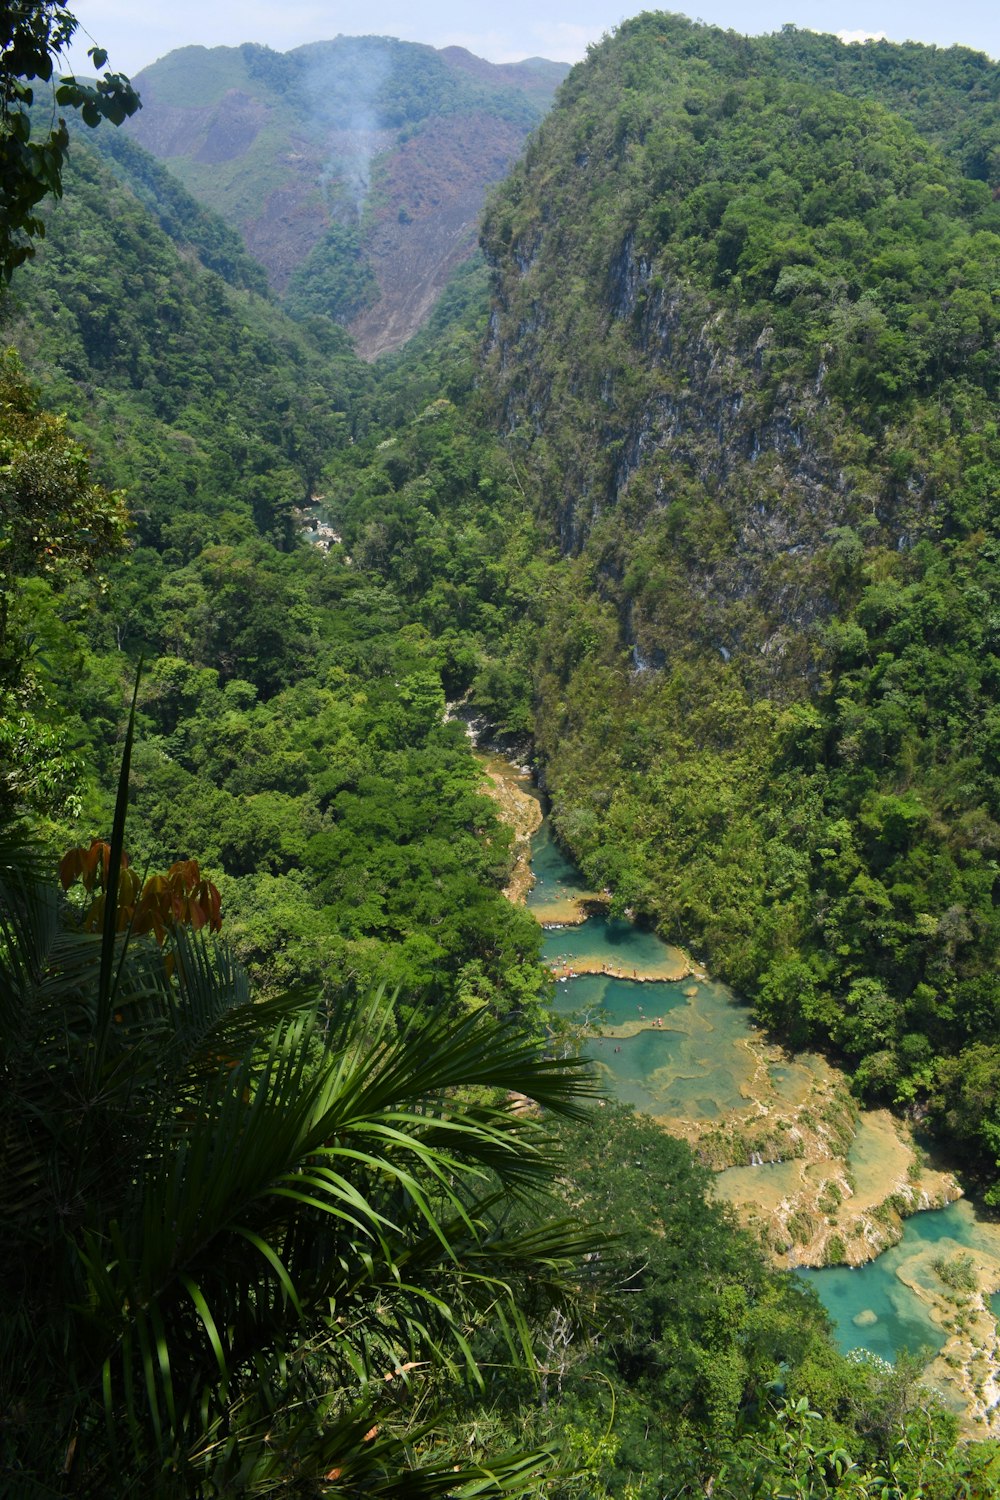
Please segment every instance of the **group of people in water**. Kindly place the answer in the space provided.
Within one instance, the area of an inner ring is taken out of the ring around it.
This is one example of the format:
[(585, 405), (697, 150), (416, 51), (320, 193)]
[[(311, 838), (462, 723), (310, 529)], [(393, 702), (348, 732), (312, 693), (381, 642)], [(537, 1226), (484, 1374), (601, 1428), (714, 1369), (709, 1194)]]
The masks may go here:
[[(561, 974), (558, 967), (553, 969), (554, 976), (562, 982), (577, 976), (576, 971), (569, 962), (569, 954), (559, 954), (557, 964), (565, 966)], [(581, 973), (600, 973), (616, 978), (628, 980), (629, 976), (626, 971), (617, 969), (606, 963), (602, 963), (599, 968), (586, 968)], [(664, 1024), (662, 1017), (654, 1017), (651, 1023), (653, 1028), (662, 1029)], [(646, 1020), (642, 1005), (638, 1002), (637, 1007), (640, 1019)], [(639, 977), (636, 969), (633, 969), (631, 979), (638, 981)], [(614, 1050), (618, 1054), (621, 1050), (621, 1046), (616, 1046)]]
[[(578, 972), (582, 974), (599, 973), (614, 978), (626, 980), (630, 978), (637, 982), (643, 982), (644, 977), (640, 978), (635, 968), (630, 977), (626, 970), (617, 968), (607, 963), (601, 963), (599, 967), (590, 966)], [(573, 968), (569, 961), (569, 955), (559, 955), (552, 969), (554, 977), (562, 981), (576, 977), (578, 971)]]
[[(663, 1029), (664, 1024), (662, 1017), (654, 1017), (651, 1022), (652, 1027), (658, 1029)], [(640, 1020), (646, 1021), (642, 1005), (638, 1003), (637, 1008)], [(614, 1049), (614, 1053), (620, 1053), (622, 1049), (620, 1045), (616, 1045)], [(603, 1036), (598, 1040), (606, 1040)]]

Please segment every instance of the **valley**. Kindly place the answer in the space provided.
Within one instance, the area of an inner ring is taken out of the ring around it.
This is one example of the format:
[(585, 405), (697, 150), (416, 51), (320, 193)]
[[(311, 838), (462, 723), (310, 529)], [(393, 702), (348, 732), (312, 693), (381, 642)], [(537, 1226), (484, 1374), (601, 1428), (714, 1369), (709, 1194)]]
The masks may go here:
[(1000, 434), (1000, 68), (980, 53), (797, 31), (756, 38), (652, 11), (622, 22), (577, 65), (484, 63), (461, 49), (347, 36), (282, 53), (253, 44), (170, 53), (138, 80), (146, 104), (127, 126), (125, 85), (47, 85), (63, 9), (31, 0), (0, 96), (6, 213), (0, 373), (0, 1083), (0, 1486), (51, 1495), (394, 1497), (581, 1500), (991, 1495), (1000, 1483), (996, 1387), (1000, 1140)]
[(568, 69), (540, 58), (516, 65), (492, 65), (457, 46), (438, 51), (385, 37), (340, 37), (282, 54), (263, 47), (189, 48), (167, 55), (135, 79), (146, 105), (129, 127), (129, 135), (168, 167), (195, 197), (222, 215), (266, 271), (271, 288), (295, 313), (330, 316), (347, 327), (365, 360), (400, 348), (425, 322), (453, 272), (477, 249), (478, 221), (488, 188), (504, 176)]

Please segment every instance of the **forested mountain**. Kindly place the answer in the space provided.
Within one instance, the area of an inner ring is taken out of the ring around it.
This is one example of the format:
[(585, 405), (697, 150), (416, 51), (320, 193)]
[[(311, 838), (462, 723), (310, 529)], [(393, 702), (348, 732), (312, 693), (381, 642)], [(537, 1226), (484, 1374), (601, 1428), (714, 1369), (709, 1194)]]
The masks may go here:
[(457, 47), (437, 50), (387, 37), (340, 37), (280, 54), (253, 44), (230, 48), (184, 48), (160, 60), (137, 77), (144, 108), (128, 133), (158, 157), (201, 200), (237, 229), (292, 313), (326, 313), (349, 327), (367, 358), (400, 345), (424, 322), (451, 272), (475, 250), (477, 223), (486, 188), (504, 175), (568, 69), (541, 59), (493, 65)]
[(836, 37), (786, 26), (779, 33), (754, 41), (760, 57), (791, 79), (880, 103), (916, 126), (922, 135), (941, 148), (959, 167), (963, 176), (995, 185), (1000, 181), (1000, 100), (996, 62), (980, 52), (958, 46), (942, 49), (911, 42), (897, 44), (874, 40), (862, 46), (842, 44)]
[[(567, 1036), (547, 1022), (538, 926), (502, 897), (510, 847), (449, 701), (465, 696), (524, 749), (530, 735), (560, 836), (590, 877), (738, 982), (785, 1042), (821, 1041), (851, 1060), (858, 1092), (916, 1106), (975, 1144), (985, 1184), (995, 1179), (1000, 1063), (994, 888), (1000, 833), (996, 755), (997, 205), (991, 190), (997, 71), (972, 54), (842, 46), (793, 31), (760, 42), (648, 14), (590, 52), (487, 214), (483, 239), (494, 283), (467, 265), (406, 350), (370, 368), (307, 298), (289, 320), (228, 230), (130, 142), (74, 150), (36, 260), (18, 269), (2, 310), (9, 355), (0, 377), (0, 1083), (0, 1263), (0, 1482), (28, 1494), (557, 1496), (561, 1499), (993, 1494), (995, 1445), (955, 1446), (956, 1421), (900, 1367), (838, 1356), (818, 1303), (710, 1198), (708, 1171), (652, 1122), (588, 1098)], [(192, 108), (212, 108), (260, 74), (277, 97), (299, 87), (296, 57), (236, 48), (214, 96), (190, 72)], [(431, 86), (456, 122), (482, 94), (425, 60), (393, 126), (419, 143)], [(218, 153), (272, 130), (250, 106), (195, 149)], [(121, 837), (142, 877), (107, 884)], [(304, 529), (320, 498), (332, 543), (314, 547)], [(187, 931), (221, 910), (223, 949)], [(43, 871), (68, 844), (63, 898)], [(147, 930), (115, 939), (146, 901)], [(112, 806), (123, 757), (130, 806)]]
[[(102, 1494), (142, 1479), (154, 1493), (461, 1494), (551, 1492), (554, 1450), (568, 1492), (616, 1494), (630, 1469), (681, 1475), (741, 1466), (733, 1424), (744, 1397), (793, 1359), (805, 1392), (832, 1382), (868, 1412), (905, 1396), (911, 1380), (842, 1365), (826, 1341), (817, 1304), (774, 1272), (707, 1196), (707, 1175), (684, 1146), (608, 1110), (603, 1137), (568, 1133), (560, 1157), (630, 1164), (561, 1186), (561, 1213), (622, 1226), (621, 1250), (576, 1269), (564, 1308), (546, 1309), (568, 1268), (565, 1231), (546, 1227), (529, 1181), (553, 1174), (553, 1117), (542, 1127), (506, 1106), (512, 1085), (559, 1105), (564, 1063), (533, 1061), (545, 989), (535, 922), (500, 896), (508, 850), (460, 725), (443, 722), (444, 701), (478, 682), (483, 702), (510, 686), (498, 668), (512, 639), (529, 642), (531, 591), (546, 569), (508, 460), (465, 410), (483, 281), (471, 275), (377, 388), (326, 319), (294, 325), (250, 287), (219, 229), (138, 160), (138, 198), (76, 141), (62, 202), (47, 212), (47, 237), (4, 303), (5, 331), (53, 404), (68, 408), (104, 482), (126, 484), (133, 521), (129, 551), (120, 560), (124, 503), (93, 485), (85, 452), (8, 357), (0, 390), (4, 596), (0, 665), (4, 767), (0, 815), (0, 1120), (7, 1145), (0, 1174), (6, 1312), (0, 1322), (0, 1479), (30, 1493)], [(163, 871), (184, 911), (220, 910), (228, 949), (215, 954), (172, 925), (167, 969), (136, 935), (107, 992), (102, 948), (45, 889), (10, 813), (25, 812), (49, 851), (83, 839), (73, 857), (92, 894), (119, 761), (128, 751), (125, 709), (138, 672), (126, 837), (134, 868)], [(293, 510), (318, 481), (359, 538), (354, 556), (305, 544)], [(638, 1161), (671, 1185), (655, 1205), (657, 1265), (645, 1273), (649, 1217), (634, 1193)], [(529, 1336), (563, 1349), (540, 1404), (525, 1352)], [(604, 1434), (608, 1383), (619, 1385), (628, 1408), (613, 1443)], [(813, 1434), (819, 1456), (849, 1429), (833, 1416)], [(721, 1286), (736, 1299), (729, 1317), (704, 1319)], [(620, 1308), (613, 1287), (642, 1280), (645, 1297)], [(644, 1435), (652, 1409), (664, 1428), (653, 1450)], [(13, 1357), (30, 1322), (32, 1358)], [(426, 1429), (430, 1400), (449, 1423)]]
[[(52, 403), (68, 403), (115, 482), (143, 495), (136, 511), (142, 541), (162, 537), (161, 527), (175, 527), (182, 552), (189, 556), (205, 540), (191, 514), (231, 510), (230, 526), (245, 532), (245, 515), (252, 510), (258, 529), (286, 544), (291, 540), (291, 510), (310, 496), (327, 452), (344, 441), (349, 431), (348, 398), (366, 379), (341, 331), (325, 321), (316, 338), (277, 310), (253, 283), (253, 265), (226, 236), (227, 230), (180, 191), (157, 198), (154, 219), (144, 200), (146, 183), (156, 183), (157, 164), (126, 142), (128, 168), (143, 198), (121, 183), (83, 137), (73, 142), (66, 197), (48, 209), (45, 245), (14, 289), (4, 308), (5, 327), (39, 377), (46, 381)], [(212, 539), (219, 540), (226, 523), (216, 519)]]
[(901, 1103), (917, 1098), (983, 1147), (992, 1176), (1000, 1049), (996, 857), (1000, 849), (996, 731), (997, 439), (1000, 220), (995, 145), (1000, 70), (980, 57), (913, 47), (847, 47), (793, 32), (757, 42), (662, 15), (643, 15), (581, 65), (486, 216), (484, 240), (496, 287), (484, 372), (496, 421), (573, 584), (546, 619), (536, 682), (537, 740), (561, 833), (592, 880), (698, 945), (715, 971), (731, 977), (783, 1037), (831, 1044), (851, 1060), (859, 1092)]
[(500, 897), (505, 841), (479, 791), (461, 726), (441, 726), (448, 648), (411, 629), (398, 601), (358, 567), (348, 572), (299, 540), (300, 510), (362, 416), (368, 369), (346, 350), (346, 336), (326, 319), (313, 320), (313, 334), (252, 291), (233, 287), (192, 260), (190, 231), (182, 225), (179, 246), (81, 140), (75, 143), (65, 197), (49, 214), (45, 244), (18, 280), (6, 310), (6, 333), (54, 403), (69, 407), (95, 452), (99, 477), (128, 489), (135, 526), (128, 564), (111, 572), (108, 605), (91, 621), (89, 646), (65, 634), (66, 600), (40, 592), (29, 601), (37, 652), (70, 650), (48, 691), (57, 693), (67, 755), (97, 771), (110, 790), (121, 725), (116, 708), (138, 652), (146, 653), (132, 821), (132, 842), (145, 858), (167, 864), (193, 846), (218, 871), (245, 962), (262, 978), (319, 976), (320, 956), (346, 943), (356, 972), (388, 978), (402, 964), (415, 982), (481, 996), (514, 983), (527, 1001), (540, 983), (535, 926)]

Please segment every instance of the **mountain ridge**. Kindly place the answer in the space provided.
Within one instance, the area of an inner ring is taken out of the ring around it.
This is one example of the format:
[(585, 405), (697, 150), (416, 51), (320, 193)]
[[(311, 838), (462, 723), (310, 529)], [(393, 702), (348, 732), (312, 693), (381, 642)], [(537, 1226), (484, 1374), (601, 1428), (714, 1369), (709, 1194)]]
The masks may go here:
[(145, 107), (130, 135), (164, 163), (196, 198), (216, 209), (266, 269), (272, 288), (294, 312), (323, 313), (348, 326), (366, 359), (400, 346), (424, 320), (452, 271), (475, 251), (479, 215), (487, 188), (502, 178), (569, 68), (542, 60), (494, 65), (458, 47), (443, 50), (377, 37), (340, 37), (279, 53), (251, 44), (230, 48), (186, 48), (170, 54), (137, 76)]

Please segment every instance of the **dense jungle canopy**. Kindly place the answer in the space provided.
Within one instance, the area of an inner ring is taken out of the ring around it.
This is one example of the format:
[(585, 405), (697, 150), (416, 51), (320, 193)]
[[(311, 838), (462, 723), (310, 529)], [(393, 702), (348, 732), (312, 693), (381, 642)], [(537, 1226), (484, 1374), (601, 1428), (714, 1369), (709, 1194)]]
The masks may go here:
[[(792, 29), (756, 41), (653, 12), (625, 23), (576, 68), (483, 219), (482, 247), (402, 353), (367, 366), (328, 316), (279, 308), (235, 235), (139, 149), (78, 131), (33, 135), (45, 62), (26, 64), (15, 27), (26, 17), (46, 58), (73, 16), (38, 3), (4, 12), (1, 147), (29, 185), (9, 213), (0, 377), (0, 1210), (0, 1494), (564, 1496), (986, 1496), (996, 1489), (995, 1445), (966, 1443), (911, 1367), (840, 1357), (819, 1304), (732, 1221), (688, 1147), (630, 1111), (597, 1102), (569, 1035), (550, 1024), (538, 924), (503, 896), (512, 845), (450, 703), (464, 698), (540, 768), (558, 836), (589, 878), (741, 988), (779, 1040), (823, 1046), (848, 1065), (858, 1097), (917, 1111), (964, 1149), (988, 1202), (1000, 1196), (1000, 990), (995, 892), (1000, 834), (997, 685), (1000, 71), (979, 53), (878, 43), (858, 48)], [(116, 119), (125, 83), (55, 94), (59, 105)]]

